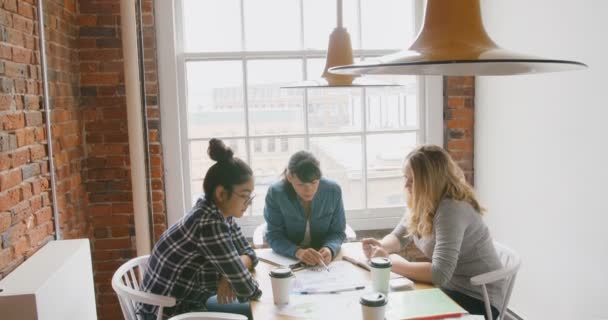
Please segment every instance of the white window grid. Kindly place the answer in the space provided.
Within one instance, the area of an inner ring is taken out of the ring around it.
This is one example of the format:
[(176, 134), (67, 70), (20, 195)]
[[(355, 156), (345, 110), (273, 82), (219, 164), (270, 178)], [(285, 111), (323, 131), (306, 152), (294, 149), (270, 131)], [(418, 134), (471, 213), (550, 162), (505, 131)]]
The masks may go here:
[[(378, 130), (367, 130), (367, 88), (361, 88), (361, 130), (350, 130), (346, 132), (334, 132), (314, 133), (309, 131), (308, 117), (309, 117), (308, 91), (317, 89), (286, 89), (290, 90), (303, 90), (304, 133), (268, 134), (251, 134), (249, 117), (248, 84), (247, 63), (252, 60), (275, 59), (293, 59), (302, 61), (302, 74), (305, 79), (315, 78), (319, 75), (308, 75), (308, 69), (307, 60), (312, 59), (324, 59), (327, 54), (326, 50), (251, 51), (211, 52), (184, 52), (183, 13), (182, 0), (175, 0), (175, 8), (176, 46), (176, 50), (178, 82), (178, 93), (183, 105), (187, 105), (187, 75), (186, 66), (188, 62), (209, 61), (242, 61), (243, 103), (246, 129), (244, 135), (234, 135), (193, 138), (188, 137), (187, 126), (181, 126), (180, 130), (184, 180), (185, 204), (192, 203), (190, 156), (190, 144), (194, 142), (207, 141), (212, 138), (235, 140), (244, 139), (246, 148), (246, 162), (251, 164), (252, 152), (252, 140), (263, 138), (275, 138), (277, 142), (281, 139), (298, 138), (304, 138), (305, 149), (309, 149), (311, 139), (326, 137), (350, 137), (357, 136), (361, 138), (362, 148), (362, 179), (367, 182), (363, 184), (363, 209), (351, 210), (346, 215), (351, 218), (366, 218), (372, 215), (378, 219), (401, 217), (404, 212), (403, 206), (379, 208), (369, 208), (368, 204), (367, 161), (367, 137), (375, 135), (406, 133), (416, 132), (417, 144), (425, 142), (426, 135), (425, 128), (425, 84), (424, 77), (417, 77), (418, 93), (418, 125), (398, 129)], [(357, 49), (353, 50), (354, 57), (363, 60), (367, 58), (380, 56), (393, 53), (400, 48), (382, 50), (376, 49)], [(253, 215), (252, 206), (240, 223), (246, 228), (261, 222), (263, 217)], [(241, 48), (245, 48), (246, 34), (244, 19), (244, 0), (239, 1), (241, 20)], [(299, 0), (300, 12), (300, 43), (303, 48), (304, 36), (303, 0)], [(357, 0), (358, 12), (357, 27), (359, 31), (358, 43), (363, 44), (361, 20), (361, 0)], [(188, 123), (187, 108), (180, 108), (180, 120), (183, 125)], [(420, 18), (418, 15), (413, 23), (418, 24)], [(280, 141), (274, 148), (280, 150)], [(413, 6), (419, 6), (417, 2), (413, 0)], [(421, 10), (415, 10), (419, 14)]]

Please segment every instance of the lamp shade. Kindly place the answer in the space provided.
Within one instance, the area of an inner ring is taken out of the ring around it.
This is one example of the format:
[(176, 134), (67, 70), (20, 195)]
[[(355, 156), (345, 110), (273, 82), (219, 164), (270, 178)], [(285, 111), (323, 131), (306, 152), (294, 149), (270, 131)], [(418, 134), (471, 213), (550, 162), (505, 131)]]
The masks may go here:
[(319, 79), (300, 81), (283, 86), (280, 88), (311, 88), (350, 87), (368, 87), (391, 86), (400, 86), (398, 84), (377, 80), (358, 78), (358, 75), (342, 74), (335, 74), (328, 71), (332, 67), (352, 64), (354, 63), (352, 47), (350, 36), (347, 30), (342, 26), (342, 0), (337, 0), (337, 26), (332, 32), (329, 39), (328, 50), (324, 71)]
[(471, 76), (494, 75), (498, 76), (576, 70), (587, 68), (584, 62), (548, 59), (510, 51), (499, 47), (488, 35), (483, 25), (479, 0), (427, 0), (426, 12), (421, 30), (409, 49), (385, 56), (370, 59), (361, 63), (330, 67), (330, 73), (341, 75), (377, 75), (381, 74)]

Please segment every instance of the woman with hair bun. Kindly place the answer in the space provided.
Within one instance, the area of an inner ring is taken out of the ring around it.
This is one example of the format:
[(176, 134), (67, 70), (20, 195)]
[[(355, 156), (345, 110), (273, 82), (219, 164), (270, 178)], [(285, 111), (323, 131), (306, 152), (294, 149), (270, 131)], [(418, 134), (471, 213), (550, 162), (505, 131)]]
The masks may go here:
[[(233, 151), (217, 138), (209, 141), (208, 156), (217, 163), (211, 166), (205, 176), (203, 184), (205, 195), (199, 199), (189, 213), (164, 232), (153, 248), (143, 282), (142, 289), (147, 292), (176, 298), (177, 302), (175, 307), (163, 309), (163, 316), (167, 317), (188, 312), (211, 310), (245, 314), (251, 318), (249, 305), (244, 303), (230, 304), (236, 301), (243, 302), (258, 299), (262, 293), (251, 273), (258, 261), (255, 253), (242, 233), (234, 218), (241, 218), (254, 198), (254, 184), (252, 170), (245, 162), (233, 156)], [(141, 304), (137, 310), (143, 319), (156, 319), (158, 308), (150, 305)], [(218, 307), (217, 303), (231, 305)]]

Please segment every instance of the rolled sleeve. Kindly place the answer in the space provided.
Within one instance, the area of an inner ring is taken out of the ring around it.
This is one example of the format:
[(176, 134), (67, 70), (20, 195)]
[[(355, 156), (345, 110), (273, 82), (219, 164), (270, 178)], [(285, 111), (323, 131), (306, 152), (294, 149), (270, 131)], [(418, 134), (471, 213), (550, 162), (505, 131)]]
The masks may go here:
[(221, 221), (217, 221), (205, 226), (200, 243), (203, 252), (208, 260), (215, 268), (219, 274), (226, 278), (236, 293), (238, 300), (242, 302), (258, 298), (261, 294), (257, 283), (242, 262), (239, 253), (232, 240), (229, 225)]
[(408, 217), (404, 216), (399, 223), (391, 232), (391, 234), (397, 238), (399, 240), (400, 244), (400, 249), (402, 249), (408, 245), (412, 240), (412, 239), (411, 235), (408, 235), (406, 226), (407, 218)]

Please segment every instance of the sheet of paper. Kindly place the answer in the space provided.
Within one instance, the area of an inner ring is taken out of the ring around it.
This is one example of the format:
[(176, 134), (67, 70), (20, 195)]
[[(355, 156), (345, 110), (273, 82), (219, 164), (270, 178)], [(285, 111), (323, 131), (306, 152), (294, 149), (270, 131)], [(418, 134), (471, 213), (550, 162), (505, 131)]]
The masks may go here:
[(346, 261), (335, 261), (328, 265), (329, 273), (325, 268), (321, 267), (308, 268), (295, 273), (294, 291), (299, 292), (306, 291), (310, 292), (346, 289), (369, 284), (370, 280), (366, 274), (360, 271), (357, 267)]
[(255, 249), (256, 254), (259, 259), (272, 264), (279, 266), (288, 266), (298, 262), (298, 260), (275, 253), (272, 249)]
[(275, 314), (301, 319), (317, 319), (321, 320), (332, 319), (349, 319), (353, 320), (360, 319), (361, 314), (358, 295), (352, 295), (341, 294), (337, 295), (331, 295), (331, 300), (324, 295), (291, 295), (289, 305), (279, 306), (275, 306)]

